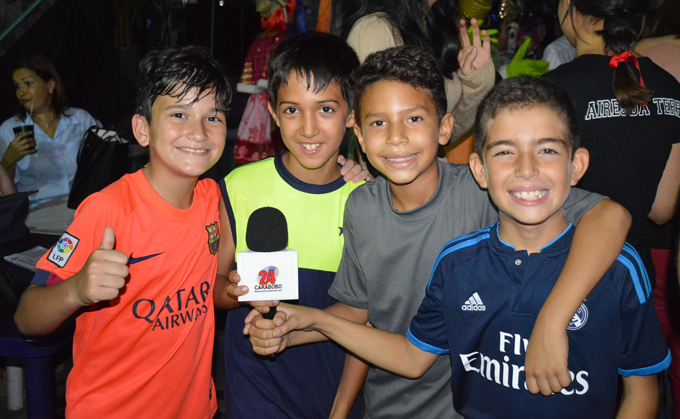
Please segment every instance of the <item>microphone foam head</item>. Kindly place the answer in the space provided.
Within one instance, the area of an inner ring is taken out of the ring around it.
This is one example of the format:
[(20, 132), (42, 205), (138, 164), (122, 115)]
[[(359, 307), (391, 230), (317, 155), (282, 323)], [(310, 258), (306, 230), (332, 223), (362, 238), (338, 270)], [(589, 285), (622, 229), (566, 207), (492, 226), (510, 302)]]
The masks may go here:
[(246, 243), (249, 250), (259, 252), (273, 252), (282, 250), (286, 248), (288, 243), (288, 235), (287, 222), (283, 213), (278, 209), (271, 207), (263, 207), (254, 211), (250, 216), (248, 220), (246, 234)]

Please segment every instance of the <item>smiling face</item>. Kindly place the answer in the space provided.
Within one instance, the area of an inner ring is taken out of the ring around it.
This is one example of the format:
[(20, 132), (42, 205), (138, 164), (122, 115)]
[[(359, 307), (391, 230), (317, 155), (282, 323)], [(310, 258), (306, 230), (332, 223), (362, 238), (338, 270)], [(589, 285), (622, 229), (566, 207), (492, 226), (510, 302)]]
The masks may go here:
[(306, 78), (300, 76), (292, 71), (287, 82), (278, 89), (276, 108), (269, 104), (269, 110), (281, 131), (282, 138), (289, 152), (283, 156), (283, 163), (293, 176), (304, 182), (312, 184), (327, 184), (340, 177), (340, 169), (337, 164), (339, 149), (346, 130), (353, 122), (347, 101), (343, 96), (339, 85), (332, 83), (322, 90), (315, 92), (312, 79), (309, 88)]
[(501, 212), (501, 226), (507, 223), (527, 226), (540, 225), (544, 227), (551, 224), (558, 235), (566, 226), (563, 211), (563, 206), (570, 192), (570, 187), (576, 184), (586, 170), (588, 163), (588, 153), (583, 147), (576, 150), (572, 159), (570, 152), (570, 142), (563, 119), (552, 110), (541, 106), (502, 111), (490, 121), (483, 154), (483, 161), (474, 153), (470, 160), (470, 166), (477, 180), (483, 188), (487, 188), (494, 202)]
[(222, 154), (226, 138), (226, 117), (224, 113), (216, 109), (214, 91), (206, 94), (194, 103), (190, 103), (195, 99), (198, 89), (193, 89), (181, 100), (171, 96), (158, 96), (152, 105), (150, 122), (138, 114), (133, 117), (133, 130), (140, 145), (149, 146), (150, 162), (145, 171), (148, 178), (161, 179), (169, 184), (178, 179), (195, 179), (214, 165)]
[(395, 188), (410, 186), (434, 192), (438, 183), (438, 167), (436, 161), (438, 146), (447, 144), (454, 120), (450, 114), (445, 114), (440, 123), (435, 104), (429, 94), (404, 82), (383, 80), (372, 85), (362, 95), (360, 103), (360, 117), (355, 128), (358, 139), (371, 164), (387, 178), (394, 192)]
[(50, 111), (50, 93), (55, 87), (55, 80), (43, 81), (34, 71), (24, 68), (14, 71), (12, 76), (13, 82), (15, 86), (17, 98), (23, 107), (29, 112), (33, 106), (33, 113), (42, 113)]

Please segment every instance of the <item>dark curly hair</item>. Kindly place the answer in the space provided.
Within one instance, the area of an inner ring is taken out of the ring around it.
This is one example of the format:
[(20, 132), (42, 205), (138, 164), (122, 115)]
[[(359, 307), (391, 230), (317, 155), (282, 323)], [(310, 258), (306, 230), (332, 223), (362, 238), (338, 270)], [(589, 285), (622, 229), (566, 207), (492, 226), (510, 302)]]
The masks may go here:
[(191, 103), (193, 104), (209, 93), (215, 92), (215, 107), (226, 114), (228, 111), (232, 93), (226, 74), (220, 64), (210, 56), (208, 50), (202, 47), (190, 46), (181, 48), (161, 50), (148, 53), (140, 62), (139, 67), (141, 74), (138, 84), (139, 88), (136, 103), (136, 113), (141, 115), (151, 122), (151, 108), (157, 97), (167, 95), (182, 100), (192, 89), (197, 88), (198, 92), (196, 97)]
[(359, 119), (361, 100), (369, 86), (381, 81), (401, 81), (427, 93), (432, 99), (436, 107), (438, 119), (441, 119), (446, 112), (447, 102), (445, 88), (444, 75), (439, 64), (432, 55), (417, 47), (407, 46), (399, 46), (370, 54), (354, 74), (355, 92), (354, 110)]

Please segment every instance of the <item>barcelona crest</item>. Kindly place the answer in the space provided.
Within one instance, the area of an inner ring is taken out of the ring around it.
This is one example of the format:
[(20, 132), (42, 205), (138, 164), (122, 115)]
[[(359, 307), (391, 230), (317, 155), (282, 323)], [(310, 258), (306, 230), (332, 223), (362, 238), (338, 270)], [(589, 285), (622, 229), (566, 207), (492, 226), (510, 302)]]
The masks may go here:
[(210, 253), (214, 255), (217, 251), (219, 247), (219, 242), (220, 238), (219, 229), (217, 222), (210, 225), (205, 227), (208, 233), (208, 245)]

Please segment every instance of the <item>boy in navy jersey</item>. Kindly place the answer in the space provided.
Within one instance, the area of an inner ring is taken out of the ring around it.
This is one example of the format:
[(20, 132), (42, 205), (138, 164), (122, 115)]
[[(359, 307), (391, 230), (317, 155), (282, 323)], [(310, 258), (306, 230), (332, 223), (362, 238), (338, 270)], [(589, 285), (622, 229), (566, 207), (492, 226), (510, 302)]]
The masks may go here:
[[(654, 418), (658, 396), (655, 374), (668, 366), (671, 359), (654, 312), (649, 281), (636, 252), (627, 244), (600, 282), (585, 299), (567, 327), (570, 351), (569, 368), (573, 383), (550, 397), (534, 396), (528, 391), (523, 365), (529, 337), (538, 314), (565, 263), (575, 231), (565, 217), (565, 203), (572, 187), (588, 168), (588, 151), (578, 148), (579, 136), (573, 106), (564, 92), (535, 78), (511, 78), (498, 85), (481, 104), (476, 119), (476, 152), (471, 158), (471, 171), (481, 187), (486, 188), (500, 212), (501, 222), (449, 242), (436, 259), (424, 298), (406, 336), (366, 327), (318, 310), (279, 304), (278, 324), (286, 315), (287, 321), (272, 331), (278, 337), (291, 330), (307, 330), (321, 333), (377, 367), (411, 378), (421, 377), (443, 353), (451, 356), (454, 408), (468, 418), (583, 417), (613, 417), (616, 410), (617, 375), (624, 376), (624, 394), (617, 418)], [(251, 335), (255, 350), (266, 355), (271, 348)]]

